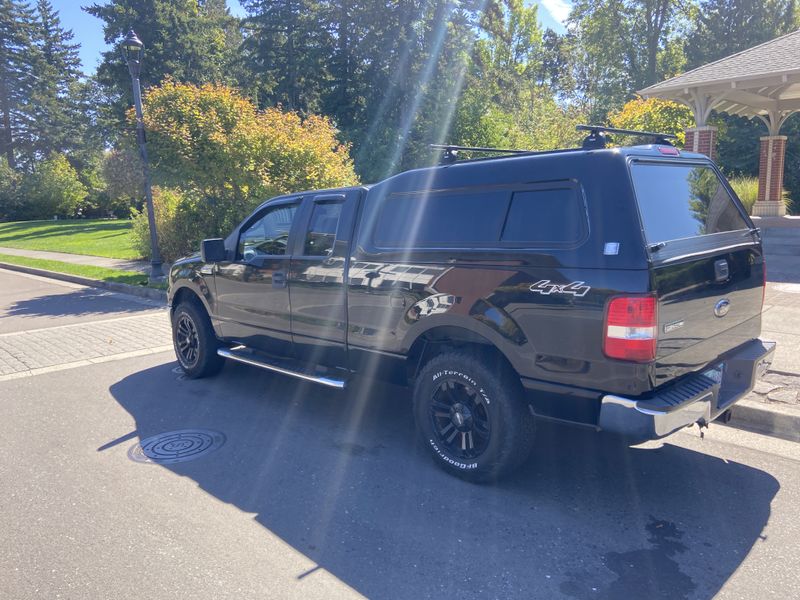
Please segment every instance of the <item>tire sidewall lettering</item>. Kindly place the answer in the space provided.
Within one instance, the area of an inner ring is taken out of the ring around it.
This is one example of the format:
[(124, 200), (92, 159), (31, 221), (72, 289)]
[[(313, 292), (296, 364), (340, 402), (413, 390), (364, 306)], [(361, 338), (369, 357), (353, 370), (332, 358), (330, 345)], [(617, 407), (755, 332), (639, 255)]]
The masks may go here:
[(458, 468), (462, 470), (472, 470), (478, 468), (478, 463), (463, 463), (451, 458), (441, 451), (438, 446), (433, 439), (429, 439), (429, 443), (438, 456), (444, 461), (450, 465), (454, 467)]
[(447, 376), (461, 378), (472, 386), (474, 390), (478, 392), (486, 403), (487, 405), (491, 405), (491, 400), (483, 387), (478, 384), (472, 377), (460, 371), (444, 369), (433, 374), (432, 381), (435, 382), (441, 378)]

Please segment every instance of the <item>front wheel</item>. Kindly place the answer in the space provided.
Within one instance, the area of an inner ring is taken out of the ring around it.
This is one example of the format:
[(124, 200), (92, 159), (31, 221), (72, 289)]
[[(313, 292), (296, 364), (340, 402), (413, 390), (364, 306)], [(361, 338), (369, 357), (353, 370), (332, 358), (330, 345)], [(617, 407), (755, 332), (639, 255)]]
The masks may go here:
[(179, 362), (186, 376), (193, 379), (213, 375), (221, 369), (225, 360), (216, 353), (220, 345), (215, 335), (209, 317), (204, 310), (189, 302), (183, 302), (174, 309), (172, 317), (172, 333), (174, 349)]
[(439, 466), (454, 475), (476, 482), (493, 481), (512, 471), (526, 460), (530, 454), (534, 436), (534, 421), (522, 398), (522, 390), (519, 379), (505, 363), (464, 351), (453, 351), (436, 356), (424, 366), (417, 379), (414, 390), (414, 411), (416, 424), (424, 443)]

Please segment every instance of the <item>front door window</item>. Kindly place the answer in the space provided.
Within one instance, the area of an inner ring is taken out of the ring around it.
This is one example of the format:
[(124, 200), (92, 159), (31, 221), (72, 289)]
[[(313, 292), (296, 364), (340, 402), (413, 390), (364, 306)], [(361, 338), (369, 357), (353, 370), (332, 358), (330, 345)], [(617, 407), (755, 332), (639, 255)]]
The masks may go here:
[(261, 257), (270, 256), (282, 256), (287, 254), (287, 246), (292, 222), (298, 205), (281, 205), (270, 208), (240, 234), (237, 257), (246, 262), (250, 262)]

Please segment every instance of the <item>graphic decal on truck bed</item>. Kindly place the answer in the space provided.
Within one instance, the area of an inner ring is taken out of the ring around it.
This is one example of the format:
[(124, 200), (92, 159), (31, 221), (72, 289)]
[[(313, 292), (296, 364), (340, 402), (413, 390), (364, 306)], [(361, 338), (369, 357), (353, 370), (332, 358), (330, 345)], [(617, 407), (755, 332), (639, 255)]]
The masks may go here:
[(582, 281), (577, 281), (565, 284), (555, 284), (546, 279), (536, 282), (529, 287), (530, 291), (544, 295), (559, 294), (570, 294), (580, 298), (584, 296), (592, 289)]

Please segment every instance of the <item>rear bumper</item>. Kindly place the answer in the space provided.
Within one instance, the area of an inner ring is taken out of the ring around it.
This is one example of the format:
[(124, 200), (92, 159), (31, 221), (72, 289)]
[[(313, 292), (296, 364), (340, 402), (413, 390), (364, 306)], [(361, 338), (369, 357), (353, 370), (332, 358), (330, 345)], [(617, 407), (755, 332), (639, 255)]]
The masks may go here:
[(749, 342), (704, 371), (690, 376), (646, 399), (633, 399), (615, 395), (602, 396), (598, 425), (600, 429), (640, 440), (655, 439), (665, 436), (681, 428), (695, 423), (708, 424), (729, 408), (754, 388), (756, 379), (764, 374), (771, 363), (776, 344), (758, 339)]

